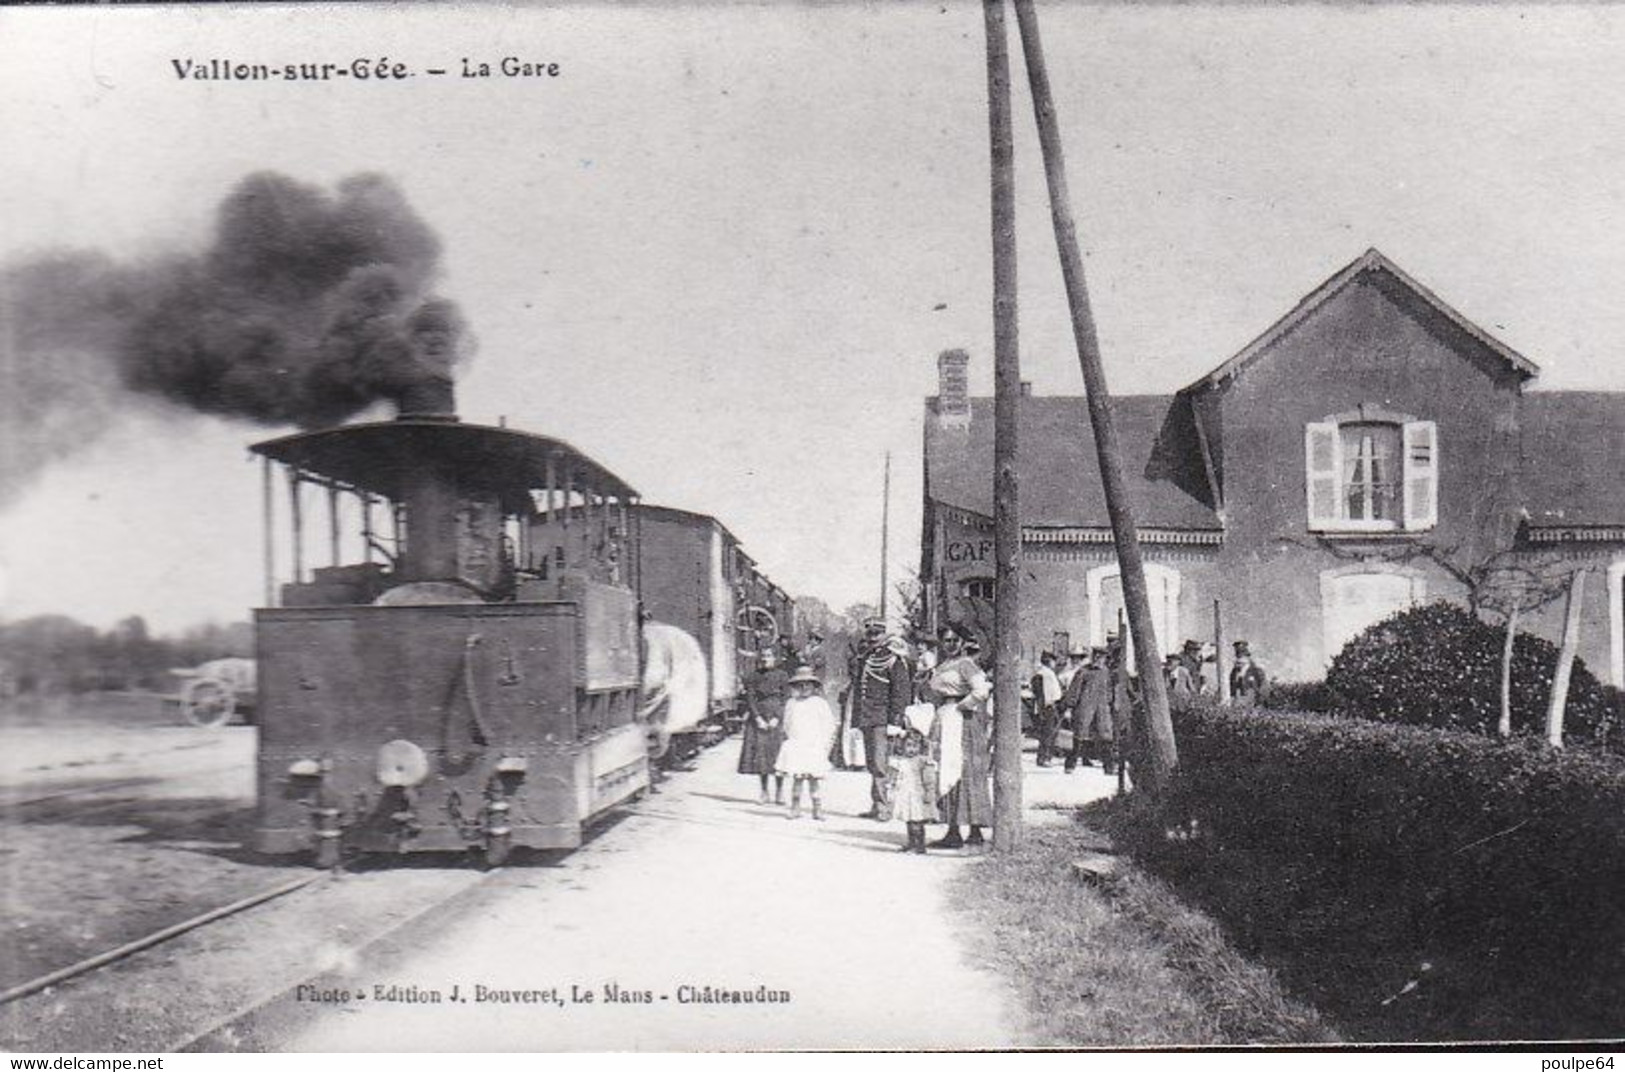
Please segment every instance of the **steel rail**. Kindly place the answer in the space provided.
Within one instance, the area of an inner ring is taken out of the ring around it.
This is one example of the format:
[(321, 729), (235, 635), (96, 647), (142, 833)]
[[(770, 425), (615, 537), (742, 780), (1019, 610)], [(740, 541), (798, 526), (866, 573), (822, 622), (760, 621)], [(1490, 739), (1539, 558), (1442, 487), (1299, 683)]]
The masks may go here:
[(330, 871), (320, 871), (285, 883), (167, 927), (104, 952), (0, 992), (0, 1005), (6, 1004), (119, 960), (211, 923), (330, 878)]
[(239, 764), (228, 764), (165, 776), (157, 775), (147, 775), (110, 781), (64, 787), (34, 796), (17, 799), (0, 799), (0, 818), (4, 818), (8, 811), (71, 798), (87, 796), (174, 781), (190, 777), (210, 775), (237, 769)]

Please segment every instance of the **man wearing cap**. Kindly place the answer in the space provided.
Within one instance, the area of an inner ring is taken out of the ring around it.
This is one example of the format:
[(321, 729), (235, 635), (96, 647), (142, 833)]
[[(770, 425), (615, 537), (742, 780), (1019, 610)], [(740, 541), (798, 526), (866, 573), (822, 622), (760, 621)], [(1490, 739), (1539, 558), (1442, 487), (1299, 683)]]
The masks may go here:
[(1037, 763), (1038, 767), (1048, 767), (1055, 750), (1055, 743), (1058, 732), (1060, 715), (1058, 707), (1064, 694), (1054, 667), (1055, 657), (1052, 652), (1046, 651), (1040, 655), (1040, 665), (1032, 680), (1033, 699), (1036, 717), (1038, 742)]
[(1230, 673), (1230, 688), (1233, 701), (1240, 706), (1251, 706), (1256, 702), (1266, 683), (1266, 674), (1252, 659), (1248, 642), (1244, 640), (1238, 640), (1234, 642), (1235, 660)]
[(1110, 706), (1110, 677), (1104, 648), (1093, 648), (1090, 660), (1075, 673), (1062, 702), (1063, 710), (1070, 712), (1072, 721), (1073, 745), (1065, 761), (1065, 771), (1072, 772), (1078, 765), (1093, 766), (1091, 752), (1099, 741), (1105, 749), (1103, 753), (1110, 774), (1111, 768), (1109, 746), (1112, 736), (1112, 726)]
[(866, 768), (871, 776), (871, 809), (862, 817), (880, 819), (885, 817), (887, 766), (887, 725), (901, 725), (904, 711), (913, 696), (912, 672), (905, 655), (887, 644), (885, 619), (871, 618), (866, 621), (863, 646), (856, 654), (849, 671), (851, 715), (851, 725), (863, 735)]

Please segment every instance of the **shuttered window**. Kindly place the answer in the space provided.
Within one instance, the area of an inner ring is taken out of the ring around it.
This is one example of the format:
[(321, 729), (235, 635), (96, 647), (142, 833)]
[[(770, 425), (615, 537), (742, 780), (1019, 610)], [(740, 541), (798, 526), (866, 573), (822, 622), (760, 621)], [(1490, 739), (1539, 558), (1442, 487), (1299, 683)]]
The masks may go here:
[(1334, 423), (1311, 423), (1306, 426), (1307, 487), (1309, 528), (1314, 529), (1336, 528), (1343, 519), (1340, 503), (1341, 444), (1338, 425)]
[(1439, 443), (1435, 422), (1403, 419), (1372, 419), (1363, 415), (1310, 423), (1305, 428), (1306, 485), (1308, 526), (1311, 531), (1359, 531), (1424, 530), (1437, 525)]
[(1407, 422), (1403, 427), (1404, 489), (1404, 522), (1407, 530), (1432, 528), (1437, 522), (1438, 484), (1438, 450), (1436, 426), (1432, 421)]

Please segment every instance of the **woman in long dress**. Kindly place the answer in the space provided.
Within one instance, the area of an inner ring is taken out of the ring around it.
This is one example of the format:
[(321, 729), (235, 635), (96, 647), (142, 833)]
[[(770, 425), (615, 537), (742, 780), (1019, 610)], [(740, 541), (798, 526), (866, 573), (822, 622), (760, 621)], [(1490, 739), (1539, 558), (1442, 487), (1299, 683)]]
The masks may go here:
[(783, 803), (784, 775), (777, 770), (777, 763), (783, 740), (783, 715), (789, 676), (778, 664), (773, 655), (769, 653), (763, 656), (761, 668), (747, 685), (746, 694), (748, 713), (743, 727), (741, 752), (738, 767), (739, 773), (758, 775), (760, 782), (760, 802), (769, 803), (769, 778), (774, 778), (773, 803)]
[[(942, 660), (932, 672), (927, 687), (937, 711), (931, 732), (932, 752), (937, 761), (942, 794), (941, 811), (949, 830), (931, 847), (952, 849), (985, 843), (981, 828), (992, 824), (992, 804), (990, 788), (991, 742), (990, 680), (975, 659), (963, 651), (963, 638), (956, 630), (942, 641)], [(969, 827), (969, 837), (961, 836), (960, 825)]]
[(790, 698), (784, 706), (784, 742), (777, 759), (777, 771), (792, 778), (790, 818), (799, 818), (803, 784), (809, 789), (813, 819), (822, 820), (820, 789), (822, 779), (832, 768), (829, 755), (831, 743), (840, 723), (821, 691), (821, 681), (810, 667), (802, 666), (789, 679)]

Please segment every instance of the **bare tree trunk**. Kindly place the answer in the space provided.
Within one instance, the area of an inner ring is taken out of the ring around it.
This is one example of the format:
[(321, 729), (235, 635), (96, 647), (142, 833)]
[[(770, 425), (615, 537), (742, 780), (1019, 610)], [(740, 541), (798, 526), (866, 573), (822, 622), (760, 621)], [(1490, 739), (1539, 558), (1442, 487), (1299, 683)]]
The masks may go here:
[(1573, 573), (1568, 598), (1564, 630), (1548, 709), (1546, 730), (1548, 743), (1554, 747), (1562, 747), (1563, 722), (1567, 696), (1577, 646), (1586, 568), (1580, 568)]
[(1067, 189), (1064, 155), (1033, 0), (1014, 0), (1032, 94), (1051, 205), (1052, 217), (1083, 378), (1128, 615), (1136, 651), (1149, 747), (1143, 786), (1154, 795), (1159, 793), (1177, 765), (1177, 751), (1172, 727), (1162, 661), (1153, 627), (1141, 553), (1125, 486), (1122, 458), (1112, 420), (1111, 407)]
[(1019, 593), (1021, 527), (1018, 494), (1018, 443), (1020, 380), (1018, 337), (1013, 148), (1008, 44), (1003, 0), (983, 0), (987, 48), (989, 120), (990, 125), (995, 357), (994, 508), (995, 538), (994, 677), (994, 852), (1012, 852), (1019, 846), (1022, 831), (1021, 708), (1019, 689), (1020, 630)]
[(1222, 613), (1220, 600), (1214, 599), (1214, 625), (1216, 696), (1221, 703), (1228, 703), (1231, 697), (1228, 676), (1225, 671), (1224, 646), (1224, 637), (1222, 625)]
[(1512, 731), (1511, 718), (1511, 681), (1516, 632), (1521, 608), (1514, 602), (1507, 621), (1507, 634), (1502, 653), (1500, 707), (1498, 726), (1498, 734), (1503, 738), (1509, 737)]

